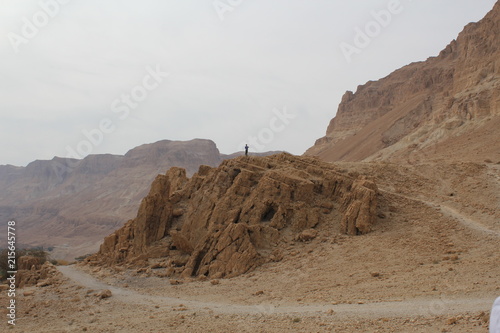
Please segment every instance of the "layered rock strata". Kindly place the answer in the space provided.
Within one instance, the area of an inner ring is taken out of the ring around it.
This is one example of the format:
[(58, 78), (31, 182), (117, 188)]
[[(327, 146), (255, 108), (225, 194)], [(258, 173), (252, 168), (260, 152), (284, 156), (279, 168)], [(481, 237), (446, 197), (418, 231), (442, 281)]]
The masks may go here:
[(314, 229), (327, 229), (351, 235), (368, 233), (375, 221), (377, 205), (377, 187), (373, 182), (364, 178), (352, 178), (337, 171), (336, 166), (311, 158), (297, 157), (284, 153), (267, 157), (241, 157), (225, 161), (217, 168), (203, 166), (189, 180), (184, 169), (172, 168), (164, 175), (159, 175), (153, 183), (148, 196), (143, 199), (136, 218), (127, 222), (121, 229), (106, 237), (97, 254), (87, 259), (89, 263), (114, 265), (119, 264), (140, 265), (153, 258), (163, 258), (169, 276), (191, 277), (204, 275), (210, 277), (232, 277), (245, 273), (270, 260), (279, 260), (282, 241), (292, 238), (308, 241), (311, 236), (301, 239), (301, 232), (308, 231), (308, 235), (315, 235)]
[[(456, 39), (451, 42), (437, 57), (432, 57), (425, 61), (408, 65), (377, 81), (371, 81), (359, 86), (356, 92), (345, 92), (335, 117), (331, 120), (325, 136), (317, 141), (306, 153), (328, 161), (388, 160), (406, 158), (415, 153), (421, 158), (471, 159), (500, 159), (499, 141), (495, 130), (500, 124), (500, 2), (497, 2), (491, 12), (479, 22), (468, 24)], [(452, 151), (450, 142), (459, 143), (461, 150)]]

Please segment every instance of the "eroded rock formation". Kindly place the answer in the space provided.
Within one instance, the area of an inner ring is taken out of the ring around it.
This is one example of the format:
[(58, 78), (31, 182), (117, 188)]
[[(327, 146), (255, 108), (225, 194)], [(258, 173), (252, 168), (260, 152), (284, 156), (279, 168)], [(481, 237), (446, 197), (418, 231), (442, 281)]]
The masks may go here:
[[(163, 173), (173, 166), (184, 167), (190, 176), (197, 171), (200, 165), (218, 166), (224, 158), (213, 141), (197, 139), (189, 141), (163, 141), (136, 147), (123, 156), (105, 154), (87, 156), (84, 160), (56, 158), (50, 161), (35, 161), (26, 167), (0, 166), (0, 220), (6, 222), (11, 220), (22, 221), (23, 229), (23, 244), (33, 246), (55, 247), (51, 256), (58, 259), (72, 260), (76, 257), (97, 251), (103, 236), (122, 226), (122, 222), (137, 212), (141, 200), (147, 194), (151, 183), (159, 173)], [(6, 237), (6, 228), (1, 228), (0, 235)]]
[[(492, 11), (480, 22), (468, 24), (456, 40), (452, 41), (437, 57), (432, 57), (425, 61), (408, 65), (377, 81), (371, 81), (359, 86), (355, 93), (348, 91), (343, 97), (335, 117), (331, 120), (325, 136), (315, 143), (305, 154), (317, 156), (326, 161), (356, 161), (377, 159), (382, 160), (408, 158), (409, 155), (424, 151), (427, 156), (431, 157), (462, 160), (467, 155), (470, 160), (499, 158), (499, 143), (496, 139), (496, 129), (500, 124), (500, 2), (497, 2)], [(457, 141), (460, 149), (451, 149), (457, 146)]]
[(18, 259), (18, 268), (15, 281), (16, 287), (21, 288), (27, 287), (35, 285), (42, 287), (47, 286), (53, 284), (55, 280), (53, 278), (59, 274), (60, 274), (54, 265), (47, 261), (42, 263), (41, 262), (40, 258), (31, 256), (23, 256)]
[(367, 233), (375, 221), (377, 202), (377, 187), (372, 181), (363, 178), (355, 179), (338, 172), (334, 165), (318, 161), (313, 158), (297, 157), (285, 153), (268, 157), (241, 157), (225, 161), (217, 168), (203, 166), (189, 180), (184, 169), (172, 168), (164, 175), (159, 175), (153, 183), (149, 195), (143, 199), (136, 218), (105, 239), (97, 254), (87, 259), (89, 263), (126, 264), (142, 264), (151, 258), (166, 258), (167, 276), (184, 276), (233, 277), (246, 272), (267, 261), (279, 259), (279, 244), (283, 237), (293, 237), (305, 241), (315, 237), (313, 229), (328, 228), (351, 235)]

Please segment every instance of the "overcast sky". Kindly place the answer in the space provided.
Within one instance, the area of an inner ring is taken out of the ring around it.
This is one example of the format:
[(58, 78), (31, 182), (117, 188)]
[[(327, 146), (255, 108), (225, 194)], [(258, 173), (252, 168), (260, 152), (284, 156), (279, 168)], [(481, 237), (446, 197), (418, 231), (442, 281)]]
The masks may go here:
[(328, 123), (334, 116), (343, 93), (371, 80), (376, 80), (407, 64), (437, 55), (469, 22), (478, 21), (492, 8), (496, 0), (376, 0), (356, 1), (334, 0), (209, 0), (0, 0), (0, 164), (25, 165), (33, 160), (101, 153), (123, 154), (135, 146), (164, 139), (183, 140), (202, 138), (214, 140), (223, 154), (241, 150), (241, 143), (249, 143), (251, 151), (284, 150), (300, 155), (325, 133)]

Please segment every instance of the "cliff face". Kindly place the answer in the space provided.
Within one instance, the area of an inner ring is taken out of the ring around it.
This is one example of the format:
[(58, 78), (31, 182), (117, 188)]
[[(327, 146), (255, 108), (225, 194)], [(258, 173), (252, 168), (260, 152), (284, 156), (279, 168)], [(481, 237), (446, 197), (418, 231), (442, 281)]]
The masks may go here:
[(148, 259), (163, 258), (162, 267), (167, 268), (167, 275), (223, 277), (232, 277), (246, 272), (269, 260), (279, 260), (281, 243), (287, 236), (304, 241), (316, 236), (316, 230), (326, 228), (352, 235), (367, 233), (375, 221), (377, 205), (377, 186), (372, 182), (363, 178), (353, 179), (337, 171), (334, 166), (311, 158), (296, 157), (285, 153), (268, 157), (242, 157), (225, 161), (217, 168), (203, 167), (189, 180), (184, 169), (172, 168), (164, 175), (159, 175), (153, 183), (149, 195), (143, 199), (136, 218), (114, 233), (105, 238), (99, 252), (87, 261), (96, 264), (133, 264), (143, 265)]
[(180, 166), (186, 168), (189, 175), (197, 171), (200, 165), (218, 166), (223, 159), (215, 144), (208, 140), (192, 140), (187, 142), (175, 141), (163, 141), (138, 147), (131, 150), (124, 156), (110, 155), (91, 155), (82, 160), (58, 158), (48, 161), (34, 161), (26, 167), (0, 166), (0, 217), (2, 221), (16, 220), (22, 231), (19, 235), (19, 242), (25, 245), (38, 246), (56, 246), (54, 254), (57, 258), (64, 258), (71, 260), (77, 255), (83, 255), (97, 250), (102, 238), (122, 225), (122, 221), (135, 215), (141, 200), (148, 192), (148, 188), (156, 176), (174, 166)]
[[(355, 93), (348, 91), (342, 99), (336, 115), (329, 124), (326, 135), (307, 151), (305, 155), (315, 155), (329, 161), (341, 160), (356, 161), (367, 159), (390, 159), (407, 158), (411, 155), (433, 158), (444, 155), (448, 158), (465, 158), (476, 159), (496, 157), (500, 158), (498, 154), (500, 141), (497, 136), (484, 134), (500, 124), (500, 1), (481, 22), (468, 24), (456, 40), (452, 41), (439, 55), (424, 62), (411, 64), (376, 82), (369, 82), (359, 87)], [(468, 142), (456, 155), (445, 149), (452, 139), (456, 142)], [(489, 140), (492, 145), (484, 145), (484, 140)]]

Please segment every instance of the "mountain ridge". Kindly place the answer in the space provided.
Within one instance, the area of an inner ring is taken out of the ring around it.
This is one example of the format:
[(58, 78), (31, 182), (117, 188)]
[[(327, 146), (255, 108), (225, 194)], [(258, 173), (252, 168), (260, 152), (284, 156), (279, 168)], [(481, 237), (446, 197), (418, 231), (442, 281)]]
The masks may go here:
[[(425, 61), (412, 63), (397, 70), (377, 81), (370, 81), (358, 87), (356, 92), (347, 91), (343, 96), (336, 115), (330, 122), (325, 136), (317, 140), (314, 146), (307, 150), (305, 155), (312, 155), (328, 161), (397, 160), (414, 162), (429, 159), (437, 160), (443, 158), (459, 160), (466, 158), (470, 160), (485, 159), (500, 159), (498, 152), (498, 140), (494, 140), (495, 134), (490, 135), (488, 140), (493, 141), (491, 146), (476, 150), (478, 144), (471, 144), (465, 153), (453, 154), (446, 150), (446, 141), (452, 138), (457, 141), (475, 141), (470, 138), (464, 138), (468, 133), (486, 131), (500, 123), (500, 58), (499, 54), (500, 34), (500, 1), (480, 22), (468, 24), (454, 41), (444, 48), (437, 57), (430, 57)], [(484, 142), (484, 134), (478, 142)]]

